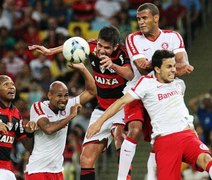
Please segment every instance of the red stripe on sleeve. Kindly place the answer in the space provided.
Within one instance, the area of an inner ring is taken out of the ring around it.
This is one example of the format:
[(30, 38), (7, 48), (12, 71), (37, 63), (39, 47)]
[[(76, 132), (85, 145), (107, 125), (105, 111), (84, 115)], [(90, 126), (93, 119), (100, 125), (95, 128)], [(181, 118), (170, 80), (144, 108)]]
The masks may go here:
[(139, 53), (133, 41), (134, 35), (136, 34), (130, 34), (129, 36), (128, 34), (126, 41), (129, 48), (133, 56), (134, 55)]
[(41, 102), (35, 102), (37, 103), (33, 103), (35, 104), (33, 105), (35, 110), (38, 115), (43, 115), (44, 113), (41, 107)]
[(183, 40), (181, 36), (177, 31), (176, 34), (178, 37), (180, 41), (180, 47), (178, 48), (184, 48), (184, 44)]

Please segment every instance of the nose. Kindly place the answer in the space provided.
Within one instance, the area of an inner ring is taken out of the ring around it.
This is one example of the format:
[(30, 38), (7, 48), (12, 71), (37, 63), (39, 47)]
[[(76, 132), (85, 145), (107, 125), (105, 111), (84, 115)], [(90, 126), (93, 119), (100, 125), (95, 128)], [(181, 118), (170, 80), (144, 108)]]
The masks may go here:
[(176, 72), (176, 67), (174, 65), (171, 70), (172, 72)]

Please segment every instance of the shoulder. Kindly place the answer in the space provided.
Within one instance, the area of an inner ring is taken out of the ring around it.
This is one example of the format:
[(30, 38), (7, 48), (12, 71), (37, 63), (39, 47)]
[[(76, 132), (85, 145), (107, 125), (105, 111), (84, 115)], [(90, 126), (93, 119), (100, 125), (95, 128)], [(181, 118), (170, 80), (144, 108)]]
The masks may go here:
[(90, 51), (93, 52), (96, 47), (97, 43), (97, 40), (95, 39), (91, 39), (87, 41), (90, 47)]
[(49, 108), (45, 102), (38, 101), (34, 103), (33, 103), (31, 107), (31, 111), (33, 111), (37, 113), (38, 115), (42, 115), (45, 114), (46, 109), (50, 109)]
[(144, 75), (139, 78), (137, 82), (137, 86), (139, 84), (147, 84), (151, 83), (155, 81), (155, 77), (154, 79), (153, 75), (149, 74), (148, 75)]
[(182, 38), (179, 32), (172, 30), (161, 30), (164, 35), (175, 36)]

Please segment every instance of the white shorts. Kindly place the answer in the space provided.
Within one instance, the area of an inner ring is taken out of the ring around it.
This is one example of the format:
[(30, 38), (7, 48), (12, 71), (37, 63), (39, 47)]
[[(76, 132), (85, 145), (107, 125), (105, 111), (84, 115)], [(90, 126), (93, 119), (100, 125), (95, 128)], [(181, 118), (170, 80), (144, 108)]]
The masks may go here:
[[(124, 121), (124, 110), (122, 109), (113, 116), (106, 121), (104, 123), (100, 131), (92, 137), (88, 139), (87, 140), (86, 136), (85, 136), (83, 144), (94, 141), (102, 141), (103, 139), (107, 139), (107, 147), (109, 146), (113, 139), (111, 132), (117, 123), (118, 124), (125, 124)], [(92, 113), (90, 120), (89, 125), (88, 127), (98, 119), (105, 111), (97, 109), (95, 109)]]
[(0, 179), (3, 180), (16, 180), (15, 174), (11, 171), (6, 169), (1, 169), (0, 167)]

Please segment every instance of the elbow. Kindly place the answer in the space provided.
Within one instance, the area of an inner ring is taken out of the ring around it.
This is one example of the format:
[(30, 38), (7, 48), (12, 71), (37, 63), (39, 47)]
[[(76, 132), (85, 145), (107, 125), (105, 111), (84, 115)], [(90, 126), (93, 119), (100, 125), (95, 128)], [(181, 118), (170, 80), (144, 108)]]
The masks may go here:
[(44, 133), (48, 135), (52, 135), (54, 133), (53, 129), (49, 128), (48, 128), (44, 130)]
[(94, 89), (89, 92), (91, 99), (95, 97), (97, 94), (97, 89), (96, 88)]
[(134, 75), (135, 74), (131, 73), (128, 78), (127, 80), (131, 81), (134, 77)]
[(89, 91), (90, 96), (93, 98), (97, 95), (97, 88), (95, 82), (94, 80)]

